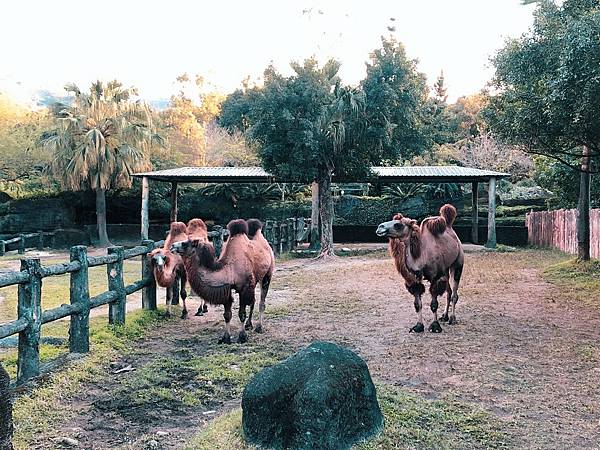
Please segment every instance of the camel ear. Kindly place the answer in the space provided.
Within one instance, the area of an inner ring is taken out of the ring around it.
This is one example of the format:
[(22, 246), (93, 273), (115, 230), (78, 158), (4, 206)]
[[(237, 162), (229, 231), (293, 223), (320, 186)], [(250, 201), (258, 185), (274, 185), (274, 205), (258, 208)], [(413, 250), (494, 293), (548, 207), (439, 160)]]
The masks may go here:
[(399, 213), (396, 213), (393, 217), (392, 221), (393, 220), (401, 220), (403, 217), (403, 215)]

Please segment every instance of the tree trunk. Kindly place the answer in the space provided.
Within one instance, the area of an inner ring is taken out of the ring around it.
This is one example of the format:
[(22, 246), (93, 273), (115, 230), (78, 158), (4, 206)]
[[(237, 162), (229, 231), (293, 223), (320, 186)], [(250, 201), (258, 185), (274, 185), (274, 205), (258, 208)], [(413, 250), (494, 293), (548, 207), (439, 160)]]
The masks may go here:
[(12, 416), (12, 396), (9, 387), (10, 379), (8, 374), (0, 363), (0, 450), (12, 450), (12, 435), (13, 431)]
[(332, 171), (328, 169), (323, 175), (319, 181), (319, 206), (321, 225), (321, 250), (319, 256), (321, 258), (327, 258), (336, 255), (334, 254), (333, 239), (333, 232), (332, 228), (334, 211), (332, 194), (331, 193), (331, 185)]
[(320, 227), (319, 218), (320, 214), (319, 207), (319, 185), (315, 180), (311, 186), (312, 193), (311, 216), (310, 244), (310, 249), (315, 251), (320, 249)]
[(577, 226), (578, 254), (578, 259), (586, 261), (590, 259), (590, 177), (590, 152), (588, 147), (584, 145), (583, 152), (580, 179), (580, 188), (578, 205)]
[(96, 203), (97, 225), (98, 235), (99, 239), (98, 246), (103, 247), (107, 247), (111, 245), (111, 244), (108, 238), (106, 224), (106, 205), (105, 190), (98, 188), (96, 191)]

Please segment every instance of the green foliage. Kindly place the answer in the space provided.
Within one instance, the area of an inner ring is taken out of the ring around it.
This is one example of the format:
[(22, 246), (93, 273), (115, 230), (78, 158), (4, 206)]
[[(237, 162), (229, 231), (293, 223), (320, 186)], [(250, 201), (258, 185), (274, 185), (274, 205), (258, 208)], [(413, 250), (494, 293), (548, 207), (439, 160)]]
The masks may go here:
[(366, 97), (366, 113), (368, 120), (365, 141), (376, 159), (394, 162), (400, 159), (408, 159), (414, 155), (421, 153), (430, 146), (424, 121), (426, 116), (427, 96), (428, 92), (424, 75), (416, 70), (416, 60), (408, 59), (403, 45), (392, 38), (382, 38), (382, 47), (373, 51), (370, 56), (371, 61), (367, 65), (367, 77), (360, 83)]
[(518, 39), (509, 40), (506, 45), (492, 60), (496, 70), (493, 84), (499, 94), (492, 97), (488, 115), (494, 128), (508, 141), (526, 146), (527, 151), (552, 157), (572, 166), (581, 153), (577, 148), (586, 144), (595, 158), (600, 157), (600, 101), (600, 2), (596, 0), (566, 0), (560, 5), (547, 0), (538, 4), (532, 30)]
[[(555, 160), (545, 157), (539, 156), (534, 159), (535, 168), (534, 173), (534, 179), (540, 186), (550, 191), (554, 194), (548, 201), (548, 207), (552, 209), (559, 208), (575, 208), (577, 204), (579, 192), (579, 174), (567, 166)], [(595, 175), (591, 177), (591, 193), (590, 198), (592, 207), (600, 207), (600, 176)]]

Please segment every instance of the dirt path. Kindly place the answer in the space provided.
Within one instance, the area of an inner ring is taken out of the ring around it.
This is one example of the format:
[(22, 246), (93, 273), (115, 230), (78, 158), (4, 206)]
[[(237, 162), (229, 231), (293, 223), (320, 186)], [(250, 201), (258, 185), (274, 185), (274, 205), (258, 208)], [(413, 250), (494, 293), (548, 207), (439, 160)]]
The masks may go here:
[[(242, 386), (235, 383), (236, 373), (244, 374), (249, 368), (245, 365), (258, 350), (271, 352), (273, 359), (318, 339), (336, 341), (357, 350), (366, 360), (376, 381), (397, 385), (423, 396), (476, 404), (502, 420), (516, 448), (598, 448), (600, 441), (600, 311), (574, 305), (553, 286), (541, 280), (538, 268), (545, 262), (543, 252), (521, 252), (502, 254), (468, 254), (457, 315), (459, 324), (445, 327), (442, 334), (408, 334), (416, 319), (410, 296), (405, 291), (386, 254), (340, 259), (328, 264), (296, 259), (281, 264), (273, 283), (267, 310), (268, 326), (266, 335), (251, 334), (247, 345), (216, 346), (222, 327), (221, 310), (212, 309), (206, 316), (174, 321), (139, 344), (137, 351), (108, 368), (102, 382), (90, 384), (71, 401), (76, 418), (65, 423), (59, 434), (76, 436), (82, 448), (178, 448), (218, 412), (238, 405)], [(130, 372), (112, 373), (128, 365), (135, 369)]]

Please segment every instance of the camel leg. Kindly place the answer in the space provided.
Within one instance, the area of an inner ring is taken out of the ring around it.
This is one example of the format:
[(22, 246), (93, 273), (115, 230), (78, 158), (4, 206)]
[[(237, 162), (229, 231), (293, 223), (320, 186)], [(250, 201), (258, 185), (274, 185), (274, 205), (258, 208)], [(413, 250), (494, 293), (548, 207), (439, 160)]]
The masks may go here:
[(187, 280), (185, 272), (181, 275), (180, 280), (181, 280), (180, 289), (180, 296), (182, 300), (183, 308), (181, 316), (182, 319), (186, 319), (188, 316), (188, 312), (186, 304), (187, 293), (185, 287)]
[(418, 322), (414, 326), (410, 328), (409, 332), (420, 333), (424, 331), (423, 319), (422, 314), (422, 304), (421, 297), (425, 290), (425, 286), (419, 282), (411, 285), (406, 286), (408, 290), (414, 297), (414, 303), (415, 309), (418, 315)]
[(232, 316), (232, 310), (233, 298), (231, 295), (229, 299), (224, 305), (225, 310), (223, 315), (225, 322), (225, 331), (222, 337), (218, 342), (220, 344), (224, 343), (227, 344), (231, 344), (230, 331), (230, 323)]
[(442, 332), (442, 329), (438, 321), (437, 311), (438, 307), (438, 302), (437, 298), (445, 292), (448, 285), (448, 280), (444, 277), (437, 280), (431, 282), (430, 286), (431, 302), (430, 307), (433, 314), (434, 318), (433, 322), (429, 325), (429, 331), (436, 333)]
[(271, 276), (269, 273), (263, 279), (261, 283), (261, 294), (259, 306), (259, 323), (254, 332), (261, 333), (264, 331), (263, 324), (264, 313), (266, 305), (265, 302), (268, 291), (270, 286)]
[(463, 263), (450, 267), (450, 284), (452, 293), (451, 298), (451, 303), (449, 319), (448, 324), (452, 325), (457, 323), (455, 312), (456, 304), (459, 298), (458, 295), (458, 291), (459, 283), (462, 275)]
[(449, 281), (446, 287), (446, 289), (447, 299), (445, 309), (443, 314), (440, 318), (439, 320), (443, 322), (448, 322), (449, 318), (449, 310), (451, 302), (452, 291), (450, 285)]
[(247, 342), (247, 335), (245, 327), (246, 313), (246, 306), (250, 304), (250, 310), (253, 311), (255, 300), (255, 285), (249, 285), (244, 288), (240, 293), (240, 299), (239, 316), (241, 323), (241, 329), (239, 333), (238, 340), (239, 343), (243, 343)]
[(168, 286), (167, 288), (166, 286), (166, 297), (167, 311), (166, 313), (167, 317), (171, 317), (172, 303), (172, 296), (173, 288), (172, 286)]

